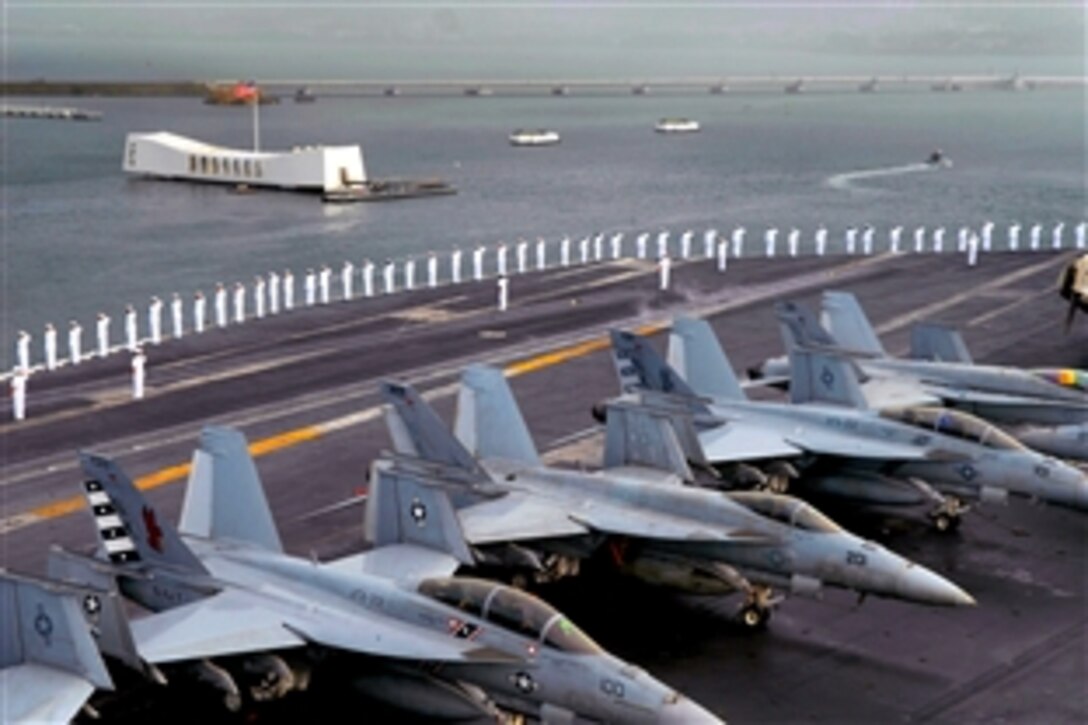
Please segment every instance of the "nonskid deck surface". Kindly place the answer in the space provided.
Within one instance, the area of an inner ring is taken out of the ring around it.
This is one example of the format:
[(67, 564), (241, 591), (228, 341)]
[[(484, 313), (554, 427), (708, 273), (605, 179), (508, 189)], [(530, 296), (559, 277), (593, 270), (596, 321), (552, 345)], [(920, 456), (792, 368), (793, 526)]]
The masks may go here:
[[(672, 291), (659, 293), (653, 265), (629, 261), (512, 277), (510, 311), (496, 312), (494, 280), (319, 306), (149, 348), (147, 399), (129, 401), (127, 354), (32, 377), (27, 422), (3, 425), (3, 471), (0, 477), (0, 548), (5, 568), (41, 574), (49, 544), (83, 548), (93, 543), (93, 527), (78, 495), (77, 448), (114, 454), (130, 473), (156, 486), (148, 494), (172, 516), (180, 506), (185, 468), (201, 425), (212, 422), (238, 425), (260, 449), (257, 461), (288, 550), (326, 558), (362, 548), (361, 506), (310, 516), (361, 491), (370, 459), (389, 445), (378, 406), (375, 383), (390, 376), (414, 382), (449, 417), (456, 379), (463, 363), (482, 360), (506, 367), (538, 445), (560, 458), (571, 451), (553, 450), (591, 430), (590, 403), (617, 392), (602, 333), (611, 324), (660, 330), (674, 312), (707, 313), (737, 369), (782, 351), (770, 303), (786, 296), (813, 303), (824, 288), (849, 289), (858, 295), (892, 353), (904, 353), (912, 319), (935, 319), (959, 326), (977, 361), (1088, 367), (1085, 325), (1063, 335), (1064, 306), (1055, 289), (1058, 272), (1069, 254), (993, 254), (971, 269), (957, 256), (735, 260), (723, 276), (707, 260), (677, 265)], [(860, 605), (846, 593), (830, 592), (820, 601), (787, 599), (763, 634), (747, 634), (730, 621), (736, 601), (675, 596), (590, 582), (567, 582), (544, 592), (611, 650), (645, 668), (733, 722), (1082, 721), (1087, 717), (1085, 620), (1088, 616), (1087, 518), (1074, 512), (1016, 501), (982, 508), (952, 538), (930, 533), (925, 527), (868, 525), (866, 533), (958, 582), (980, 602), (976, 608), (952, 612), (872, 599)]]

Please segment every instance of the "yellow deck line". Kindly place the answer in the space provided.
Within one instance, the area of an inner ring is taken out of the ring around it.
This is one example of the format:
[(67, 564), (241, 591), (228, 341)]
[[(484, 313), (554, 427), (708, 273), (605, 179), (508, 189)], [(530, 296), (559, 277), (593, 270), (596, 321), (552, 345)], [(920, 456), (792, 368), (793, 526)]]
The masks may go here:
[[(510, 364), (504, 370), (506, 377), (513, 377), (541, 370), (608, 348), (610, 344), (609, 337), (601, 336)], [(72, 496), (37, 507), (24, 514), (17, 514), (0, 521), (0, 532), (5, 533), (39, 522), (67, 515), (81, 509), (85, 505), (83, 496)], [(249, 452), (256, 458), (320, 438), (327, 430), (321, 423), (286, 431), (254, 442), (249, 445)], [(188, 462), (163, 468), (138, 478), (134, 482), (139, 490), (148, 490), (184, 479), (188, 476), (191, 466)], [(663, 323), (652, 323), (638, 327), (634, 333), (641, 335), (650, 335), (667, 329), (668, 325)], [(337, 426), (329, 426), (330, 431)]]

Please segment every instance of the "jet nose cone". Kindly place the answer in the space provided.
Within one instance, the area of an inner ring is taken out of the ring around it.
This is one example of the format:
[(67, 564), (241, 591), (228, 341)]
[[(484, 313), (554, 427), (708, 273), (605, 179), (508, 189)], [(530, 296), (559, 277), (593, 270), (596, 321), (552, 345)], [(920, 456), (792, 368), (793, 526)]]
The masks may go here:
[(943, 606), (973, 606), (977, 603), (972, 596), (955, 584), (925, 567), (912, 565), (899, 576), (897, 582), (897, 592), (902, 598), (922, 603)]
[(664, 705), (660, 712), (660, 717), (658, 721), (662, 725), (705, 725), (720, 724), (724, 725), (725, 721), (719, 718), (688, 698), (681, 696), (676, 702), (668, 703)]

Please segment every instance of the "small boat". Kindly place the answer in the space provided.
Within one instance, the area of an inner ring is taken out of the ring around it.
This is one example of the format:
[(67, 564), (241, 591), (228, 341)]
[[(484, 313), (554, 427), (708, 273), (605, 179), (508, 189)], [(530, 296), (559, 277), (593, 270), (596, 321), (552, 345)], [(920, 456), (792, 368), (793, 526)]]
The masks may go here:
[(308, 87), (300, 87), (294, 95), (294, 101), (297, 103), (311, 103), (316, 101), (316, 96)]
[(698, 122), (694, 120), (685, 118), (661, 118), (655, 126), (655, 131), (663, 133), (685, 133), (696, 132), (700, 130), (700, 126)]
[(543, 129), (518, 129), (509, 135), (509, 142), (515, 146), (544, 146), (558, 144), (560, 141), (560, 136), (556, 131)]
[(926, 160), (926, 163), (931, 166), (938, 166), (947, 168), (952, 166), (952, 161), (943, 152), (940, 148), (936, 148), (929, 156)]

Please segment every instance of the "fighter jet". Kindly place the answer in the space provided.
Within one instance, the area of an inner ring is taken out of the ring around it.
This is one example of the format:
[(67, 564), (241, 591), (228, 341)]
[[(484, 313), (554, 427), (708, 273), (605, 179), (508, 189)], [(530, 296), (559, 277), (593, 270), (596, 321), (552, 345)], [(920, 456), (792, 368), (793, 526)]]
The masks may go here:
[(612, 332), (614, 359), (623, 391), (652, 390), (646, 404), (685, 409), (699, 428), (700, 455), (713, 465), (789, 460), (803, 470), (799, 483), (813, 493), (881, 506), (937, 504), (928, 512), (939, 530), (957, 527), (966, 501), (1004, 499), (1010, 492), (1084, 510), (1088, 509), (1088, 476), (1073, 467), (1029, 449), (995, 427), (968, 414), (935, 407), (907, 407), (878, 411), (870, 409), (859, 387), (858, 371), (850, 360), (835, 354), (796, 349), (791, 351), (791, 404), (747, 399), (711, 327), (703, 320), (676, 318), (670, 339), (671, 357), (681, 369), (680, 373), (661, 359), (646, 340), (627, 332)]
[(375, 464), (441, 479), (457, 496), (457, 517), (482, 564), (531, 568), (547, 579), (577, 572), (582, 562), (598, 554), (620, 572), (648, 582), (699, 594), (743, 593), (740, 621), (751, 628), (765, 625), (777, 600), (772, 588), (811, 595), (825, 585), (925, 604), (954, 606), (974, 604), (969, 594), (933, 572), (849, 533), (810, 506), (794, 498), (758, 492), (731, 495), (681, 484), (692, 476), (670, 419), (621, 404), (609, 407), (603, 471), (589, 472), (544, 466), (501, 370), (473, 365), (463, 372), (454, 435), (411, 386), (387, 382), (381, 387), (389, 407), (387, 419), (397, 456)]
[(114, 683), (95, 641), (102, 634), (84, 618), (102, 618), (104, 608), (112, 604), (106, 597), (52, 581), (13, 574), (0, 569), (0, 723), (67, 723), (88, 706), (86, 701), (97, 690), (114, 690)]
[[(854, 295), (844, 292), (824, 292), (822, 304), (827, 326), (822, 326), (811, 311), (797, 303), (779, 303), (775, 308), (787, 344), (840, 351), (850, 355), (870, 380), (862, 386), (866, 397), (873, 408), (894, 407), (905, 403), (943, 405), (976, 414), (996, 424), (1033, 449), (1059, 457), (1088, 460), (1088, 371), (1071, 369), (1033, 369), (975, 364), (959, 332), (936, 324), (920, 324), (913, 327), (910, 358), (904, 359), (889, 357)], [(754, 372), (780, 377), (788, 364), (783, 358), (768, 362)]]
[(646, 673), (605, 652), (562, 614), (533, 596), (493, 582), (450, 576), (457, 567), (473, 561), (446, 493), (406, 478), (380, 476), (376, 483), (385, 492), (372, 504), (383, 513), (374, 529), (374, 550), (325, 563), (285, 553), (243, 435), (233, 429), (205, 428), (195, 453), (178, 529), (167, 523), (112, 460), (83, 453), (84, 487), (102, 546), (113, 564), (123, 592), (156, 613), (131, 623), (141, 657), (171, 675), (195, 668), (236, 706), (246, 679), (255, 679), (261, 688), (249, 694), (269, 698), (300, 686), (317, 662), (334, 663), (340, 674), (359, 672), (352, 685), (393, 705), (442, 720), (494, 722), (501, 714), (496, 701), (543, 720), (569, 722), (578, 719), (648, 723), (711, 723), (719, 720)]

